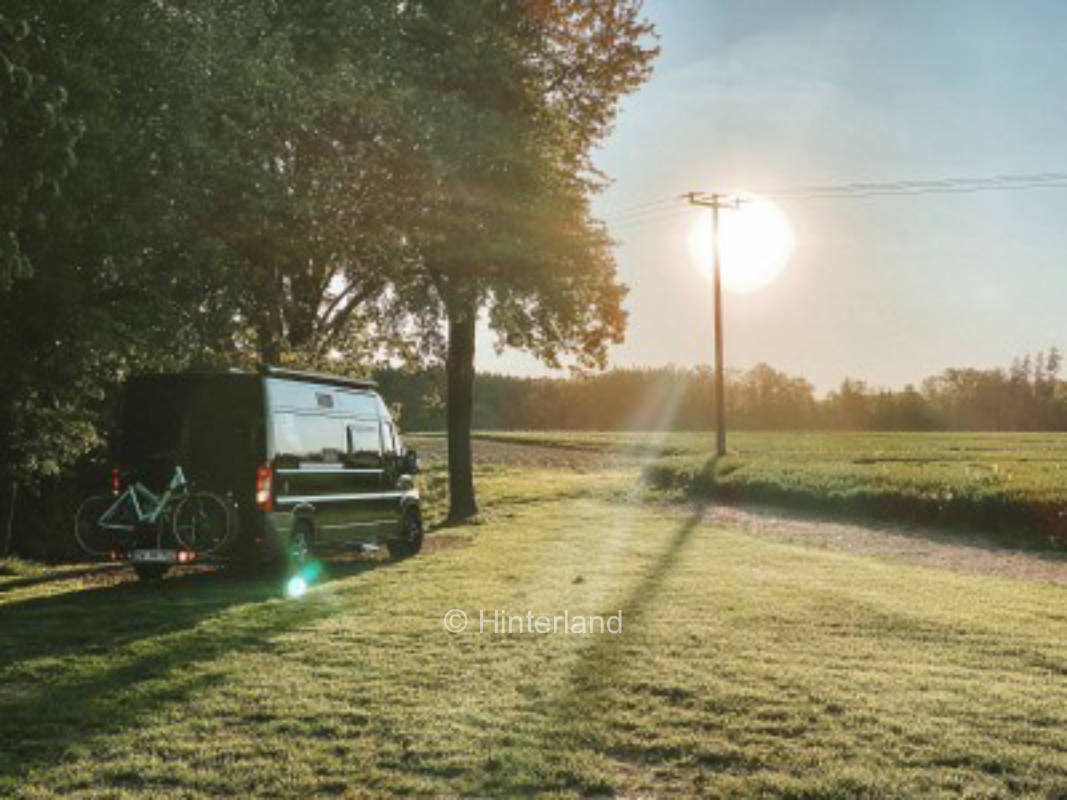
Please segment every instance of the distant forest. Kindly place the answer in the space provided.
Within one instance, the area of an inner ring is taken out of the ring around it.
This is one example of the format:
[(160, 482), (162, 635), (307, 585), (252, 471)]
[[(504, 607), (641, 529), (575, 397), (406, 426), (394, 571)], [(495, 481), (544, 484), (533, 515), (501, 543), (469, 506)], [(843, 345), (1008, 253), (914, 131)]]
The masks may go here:
[[(1067, 383), (1059, 378), (1062, 355), (1056, 348), (1017, 359), (1006, 369), (953, 368), (897, 391), (873, 387), (863, 380), (847, 379), (823, 398), (817, 398), (811, 382), (760, 364), (746, 371), (727, 371), (725, 391), (728, 426), (734, 429), (762, 430), (813, 429), (869, 431), (1000, 431), (1067, 430)], [(474, 382), (474, 429), (667, 430), (706, 430), (714, 427), (713, 371), (709, 368), (617, 369), (576, 378), (530, 378), (480, 373)], [(408, 432), (444, 429), (445, 376), (442, 368), (418, 371), (380, 370), (375, 373), (384, 395), (400, 414), (402, 425)]]

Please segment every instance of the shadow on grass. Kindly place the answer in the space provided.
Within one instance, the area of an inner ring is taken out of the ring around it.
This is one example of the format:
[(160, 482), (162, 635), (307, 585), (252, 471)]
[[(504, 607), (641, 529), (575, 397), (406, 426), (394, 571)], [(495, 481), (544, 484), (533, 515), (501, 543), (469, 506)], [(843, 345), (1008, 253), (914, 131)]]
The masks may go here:
[(0, 595), (11, 590), (49, 583), (117, 572), (123, 568), (120, 564), (109, 563), (103, 563), (83, 567), (63, 568), (46, 572), (42, 574), (0, 579)]
[[(196, 666), (265, 646), (266, 641), (286, 632), (343, 612), (348, 606), (314, 593), (298, 601), (282, 602), (282, 575), (249, 577), (230, 571), (179, 576), (155, 585), (131, 583), (31, 600), (5, 607), (0, 617), (3, 634), (2, 668), (6, 668), (0, 687), (0, 796), (19, 786), (20, 779), (36, 766), (59, 760), (73, 748), (101, 736), (120, 733), (153, 716), (161, 707), (183, 702), (200, 691), (218, 687), (218, 679)], [(328, 563), (317, 585), (387, 566), (391, 562), (355, 560)], [(247, 605), (250, 613), (235, 615), (219, 625), (203, 624), (212, 614)], [(44, 659), (21, 670), (19, 664), (30, 659)]]
[[(40, 657), (58, 658), (83, 649), (97, 653), (145, 638), (174, 632), (193, 627), (203, 619), (231, 607), (283, 598), (286, 575), (279, 569), (251, 572), (228, 568), (214, 570), (175, 575), (160, 582), (143, 583), (132, 579), (109, 585), (77, 589), (53, 595), (10, 601), (0, 606), (0, 627), (4, 631), (0, 643), (0, 670)], [(314, 582), (321, 584), (385, 566), (388, 562), (363, 558), (325, 562), (323, 573)]]
[[(552, 738), (543, 742), (538, 749), (547, 762), (556, 753), (570, 754), (591, 748), (590, 736), (601, 736), (611, 713), (617, 676), (627, 657), (627, 649), (621, 646), (620, 636), (600, 635), (580, 651), (568, 675), (567, 686), (550, 704), (547, 712), (552, 718)], [(622, 603), (623, 636), (637, 629), (648, 610), (654, 606), (667, 580), (677, 567), (692, 536), (699, 526), (710, 503), (702, 500), (694, 506), (692, 512), (677, 529), (650, 569), (631, 589)], [(509, 770), (505, 754), (474, 794), (493, 796), (523, 795), (541, 792), (577, 792), (584, 796), (614, 796), (615, 788), (602, 779), (581, 774), (565, 763), (550, 765), (543, 774), (552, 775), (549, 780), (535, 784), (529, 781), (530, 775), (520, 764)], [(617, 754), (621, 760), (640, 762), (639, 754)], [(524, 752), (514, 756), (520, 761), (525, 760)], [(601, 726), (590, 735), (593, 723)]]

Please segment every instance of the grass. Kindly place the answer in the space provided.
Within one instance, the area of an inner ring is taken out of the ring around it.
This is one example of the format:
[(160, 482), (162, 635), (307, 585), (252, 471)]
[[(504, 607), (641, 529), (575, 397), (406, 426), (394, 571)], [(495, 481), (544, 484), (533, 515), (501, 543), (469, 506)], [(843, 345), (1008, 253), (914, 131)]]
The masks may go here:
[(486, 439), (542, 444), (555, 447), (627, 454), (642, 457), (645, 480), (654, 487), (682, 489), (690, 494), (721, 500), (768, 503), (789, 507), (855, 514), (899, 521), (977, 528), (1001, 533), (1005, 545), (1067, 546), (1067, 433), (946, 433), (924, 434), (878, 433), (732, 433), (727, 456), (712, 463), (707, 456), (715, 450), (713, 434), (667, 433), (514, 432), (478, 434)]
[[(1067, 750), (1061, 734), (1067, 722), (1067, 587), (959, 574), (773, 542), (704, 522), (699, 507), (642, 503), (633, 470), (482, 468), (483, 525), (432, 534), (425, 554), (401, 563), (354, 558), (329, 562), (321, 580), (299, 601), (283, 600), (280, 577), (184, 573), (153, 587), (114, 581), (114, 575), (55, 575), (49, 580), (0, 587), (0, 797), (110, 797), (509, 796), (1042, 797), (1067, 793)], [(623, 614), (622, 634), (581, 635), (476, 632), (478, 610), (520, 614)], [(470, 615), (472, 628), (458, 635), (445, 632), (441, 617), (455, 607)]]

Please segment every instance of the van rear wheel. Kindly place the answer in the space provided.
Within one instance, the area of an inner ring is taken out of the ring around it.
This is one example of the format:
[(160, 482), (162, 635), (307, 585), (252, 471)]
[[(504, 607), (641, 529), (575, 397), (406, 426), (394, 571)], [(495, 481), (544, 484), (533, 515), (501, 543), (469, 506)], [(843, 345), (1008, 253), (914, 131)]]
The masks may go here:
[(421, 515), (417, 509), (412, 508), (405, 511), (401, 523), (399, 536), (387, 542), (387, 546), (392, 557), (396, 559), (401, 559), (413, 556), (420, 551), (423, 540), (423, 529)]

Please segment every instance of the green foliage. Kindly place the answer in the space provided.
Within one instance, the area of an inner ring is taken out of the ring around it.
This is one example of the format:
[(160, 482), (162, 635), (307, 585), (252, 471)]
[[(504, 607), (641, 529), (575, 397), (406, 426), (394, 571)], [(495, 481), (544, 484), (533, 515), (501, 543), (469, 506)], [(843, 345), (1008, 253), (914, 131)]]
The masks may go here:
[(187, 14), (194, 44), (189, 55), (203, 76), (182, 128), (197, 132), (181, 157), (181, 174), (190, 225), (217, 248), (217, 260), (226, 273), (232, 311), (249, 327), (249, 342), (264, 360), (319, 365), (332, 355), (351, 363), (366, 363), (395, 344), (404, 353), (396, 330), (404, 316), (384, 299), (404, 256), (402, 204), (407, 198), (395, 178), (398, 113), (390, 98), (391, 52), (383, 52), (382, 43), (398, 40), (394, 5), (378, 2), (311, 8), (263, 2)]
[[(181, 142), (180, 105), (171, 89), (190, 79), (195, 67), (179, 70), (182, 27), (164, 7), (116, 0), (91, 4), (9, 3), (12, 15), (29, 18), (40, 57), (47, 60), (50, 81), (64, 89), (63, 113), (78, 123), (77, 166), (65, 174), (62, 193), (47, 197), (47, 226), (28, 227), (20, 237), (20, 248), (35, 266), (32, 278), (15, 282), (0, 298), (0, 468), (5, 486), (11, 478), (33, 484), (55, 474), (101, 443), (109, 414), (108, 392), (132, 369), (166, 369), (194, 360), (211, 363), (229, 350), (219, 332), (228, 328), (230, 312), (219, 296), (220, 282), (200, 259), (205, 253), (181, 223), (170, 164)], [(30, 148), (41, 139), (25, 128), (7, 143)]]
[(14, 280), (29, 277), (34, 272), (31, 254), (26, 251), (24, 239), (30, 231), (40, 232), (47, 223), (51, 203), (60, 193), (62, 182), (76, 163), (75, 150), (84, 128), (82, 120), (71, 112), (68, 102), (68, 90), (56, 80), (60, 69), (50, 37), (54, 32), (45, 28), (28, 13), (22, 14), (16, 4), (10, 11), (0, 13), (0, 178), (3, 194), (0, 198), (0, 292), (8, 291)]
[(419, 310), (431, 303), (440, 315), (462, 316), (484, 306), (501, 343), (526, 349), (555, 365), (563, 354), (572, 354), (580, 366), (602, 365), (607, 344), (620, 338), (624, 320), (609, 239), (589, 213), (588, 194), (597, 184), (589, 161), (592, 148), (608, 130), (619, 100), (647, 77), (655, 50), (642, 44), (650, 29), (638, 19), (640, 3), (549, 2), (506, 5), (458, 1), (445, 3), (407, 3), (402, 18), (409, 48), (401, 62), (411, 71), (411, 179), (417, 193), (412, 241), (419, 266), (406, 288)]

